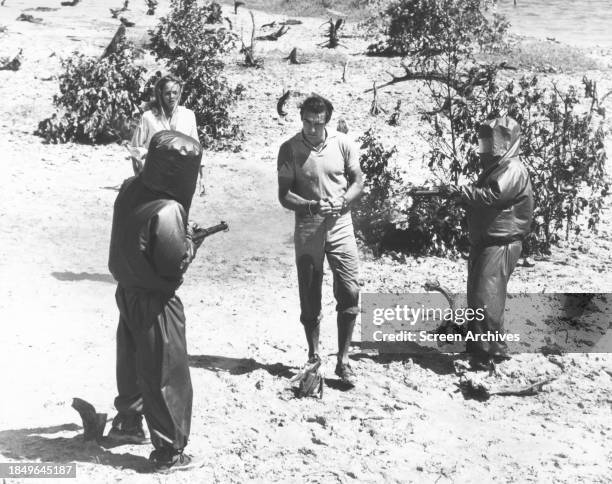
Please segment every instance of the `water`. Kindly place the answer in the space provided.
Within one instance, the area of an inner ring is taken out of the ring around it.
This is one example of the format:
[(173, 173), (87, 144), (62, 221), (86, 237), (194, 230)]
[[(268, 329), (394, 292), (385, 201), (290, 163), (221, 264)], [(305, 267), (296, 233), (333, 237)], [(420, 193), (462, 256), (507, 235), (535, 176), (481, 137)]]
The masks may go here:
[(593, 46), (612, 47), (612, 0), (516, 0), (517, 6), (513, 5), (513, 0), (498, 0), (497, 12), (504, 14), (511, 21), (511, 32), (519, 34), (543, 38), (550, 37), (567, 44), (579, 46)]

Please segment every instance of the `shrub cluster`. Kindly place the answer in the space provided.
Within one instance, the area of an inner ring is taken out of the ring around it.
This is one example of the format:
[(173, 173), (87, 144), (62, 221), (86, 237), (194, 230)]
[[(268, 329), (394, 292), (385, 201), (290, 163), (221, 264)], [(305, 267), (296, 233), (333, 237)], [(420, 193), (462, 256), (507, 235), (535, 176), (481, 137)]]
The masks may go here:
[(353, 212), (356, 230), (359, 238), (378, 253), (383, 248), (380, 243), (391, 225), (392, 215), (396, 209), (395, 205), (401, 197), (398, 192), (401, 186), (401, 178), (397, 170), (389, 166), (389, 162), (396, 152), (396, 148), (386, 149), (373, 131), (369, 129), (359, 138), (362, 152), (360, 159), (360, 165), (364, 178), (364, 191)]
[[(221, 18), (221, 7), (215, 2), (200, 7), (196, 0), (171, 0), (169, 12), (150, 33), (152, 49), (158, 60), (163, 60), (168, 70), (183, 80), (184, 105), (194, 111), (201, 143), (207, 148), (239, 150), (242, 133), (238, 125), (231, 122), (230, 115), (231, 106), (244, 89), (241, 85), (231, 88), (223, 74), (224, 65), (221, 57), (236, 46), (236, 34), (217, 24)], [(116, 141), (130, 137), (143, 100), (151, 100), (154, 82), (161, 76), (159, 72), (147, 80), (144, 76), (145, 68), (136, 65), (134, 46), (123, 37), (115, 35), (110, 53), (101, 58), (89, 57), (78, 54), (62, 61), (64, 71), (60, 78), (60, 94), (54, 97), (54, 104), (62, 110), (39, 123), (36, 133), (50, 142), (78, 141), (96, 143)], [(155, 6), (157, 2), (148, 2), (149, 7)]]
[(390, 3), (382, 14), (385, 32), (382, 40), (369, 46), (367, 51), (373, 55), (428, 57), (447, 54), (458, 49), (459, 54), (477, 44), (484, 48), (492, 48), (502, 40), (509, 26), (504, 17), (496, 14), (491, 21), (483, 14), (495, 0), (397, 0)]
[(378, 255), (387, 250), (401, 251), (414, 255), (446, 255), (467, 251), (468, 245), (464, 211), (445, 200), (438, 198), (417, 198), (413, 200), (409, 197), (408, 189), (397, 168), (390, 163), (396, 151), (395, 147), (386, 149), (371, 128), (360, 137), (362, 153), (360, 160), (361, 169), (364, 174), (364, 193), (357, 204), (353, 213), (357, 236)]
[[(431, 128), (426, 140), (430, 147), (428, 164), (437, 183), (472, 183), (480, 173), (476, 133), (481, 121), (504, 115), (512, 115), (522, 126), (521, 157), (530, 171), (535, 193), (535, 210), (529, 249), (546, 252), (561, 238), (585, 229), (596, 229), (604, 199), (609, 189), (605, 174), (604, 132), (600, 122), (604, 112), (599, 106), (595, 83), (584, 79), (585, 97), (581, 97), (574, 86), (564, 91), (553, 84), (552, 88), (542, 88), (536, 77), (500, 85), (497, 71), (505, 65), (480, 63), (475, 60), (475, 48), (502, 42), (508, 23), (496, 17), (491, 24), (482, 13), (479, 0), (401, 0), (392, 4), (387, 12), (391, 19), (385, 44), (374, 47), (408, 56), (402, 63), (406, 74), (391, 81), (419, 80), (427, 85), (430, 96), (430, 110), (423, 112), (423, 119)], [(375, 243), (416, 254), (446, 255), (467, 249), (463, 208), (442, 199), (416, 199), (411, 206), (399, 211), (400, 216), (391, 223), (376, 226)], [(367, 207), (373, 212), (385, 212), (389, 205), (398, 201), (372, 200), (378, 207)], [(365, 154), (377, 167), (387, 168), (369, 149)], [(406, 198), (406, 192), (387, 192), (392, 197)], [(367, 232), (363, 232), (366, 242), (372, 244)]]
[(40, 122), (35, 134), (43, 137), (48, 142), (57, 143), (71, 141), (98, 143), (115, 141), (129, 137), (132, 127), (132, 120), (138, 112), (144, 68), (134, 65), (135, 53), (132, 43), (120, 39), (114, 52), (103, 58), (91, 57), (77, 54), (61, 61), (64, 71), (60, 78), (60, 94), (54, 96), (53, 102), (61, 111)]

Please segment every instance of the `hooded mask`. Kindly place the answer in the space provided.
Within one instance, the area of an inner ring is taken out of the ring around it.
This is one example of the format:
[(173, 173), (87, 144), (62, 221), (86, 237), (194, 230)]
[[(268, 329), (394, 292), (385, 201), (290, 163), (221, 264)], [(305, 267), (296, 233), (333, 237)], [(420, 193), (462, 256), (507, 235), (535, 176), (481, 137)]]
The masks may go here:
[(151, 141), (143, 171), (141, 175), (142, 183), (151, 191), (163, 194), (180, 203), (188, 214), (196, 187), (197, 179), (202, 156), (202, 147), (195, 139), (176, 131), (160, 131), (154, 135)]
[(478, 133), (479, 143), (479, 151), (482, 153), (490, 153), (498, 159), (502, 158), (506, 159), (518, 156), (520, 148), (521, 140), (520, 126), (513, 118), (506, 116), (487, 121), (481, 125)]

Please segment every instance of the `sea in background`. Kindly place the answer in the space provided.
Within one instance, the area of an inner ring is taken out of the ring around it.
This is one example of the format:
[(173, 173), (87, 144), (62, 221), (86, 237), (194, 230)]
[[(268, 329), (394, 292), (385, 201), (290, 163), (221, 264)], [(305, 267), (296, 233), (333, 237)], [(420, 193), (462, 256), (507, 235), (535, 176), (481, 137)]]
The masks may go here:
[(566, 44), (583, 47), (590, 46), (612, 47), (612, 0), (516, 0), (516, 7), (513, 0), (498, 0), (497, 12), (504, 14), (511, 23), (511, 32), (518, 34), (544, 38), (553, 38), (558, 41)]

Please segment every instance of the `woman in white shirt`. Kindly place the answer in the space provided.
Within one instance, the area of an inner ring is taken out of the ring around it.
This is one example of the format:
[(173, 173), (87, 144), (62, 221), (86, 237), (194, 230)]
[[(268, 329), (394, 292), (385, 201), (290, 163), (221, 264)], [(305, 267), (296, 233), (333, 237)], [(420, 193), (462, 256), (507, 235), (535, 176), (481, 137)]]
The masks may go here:
[[(158, 132), (164, 130), (175, 130), (187, 135), (199, 141), (195, 116), (194, 112), (189, 109), (179, 105), (182, 92), (182, 85), (180, 79), (172, 75), (166, 75), (158, 80), (154, 87), (155, 100), (150, 104), (150, 108), (144, 112), (134, 133), (131, 142), (130, 151), (134, 172), (137, 176), (141, 172), (151, 139)], [(202, 173), (200, 167), (200, 180)]]

